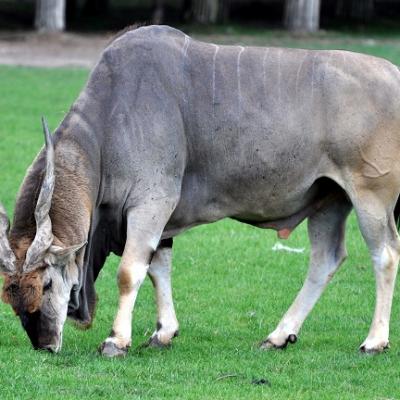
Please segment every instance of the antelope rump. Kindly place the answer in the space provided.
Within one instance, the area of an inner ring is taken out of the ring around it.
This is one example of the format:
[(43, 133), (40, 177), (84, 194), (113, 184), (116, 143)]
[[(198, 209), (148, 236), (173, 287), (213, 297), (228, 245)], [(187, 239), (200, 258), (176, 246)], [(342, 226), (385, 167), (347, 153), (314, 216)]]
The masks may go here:
[(197, 41), (170, 27), (154, 26), (132, 30), (115, 39), (104, 52), (79, 97), (52, 136), (43, 121), (46, 144), (28, 170), (18, 196), (11, 230), (4, 208), (0, 208), (0, 267), (5, 278), (2, 299), (15, 310), (34, 347), (55, 352), (61, 350), (63, 326), (67, 316), (87, 326), (92, 322), (96, 301), (94, 283), (110, 251), (122, 257), (118, 271), (119, 305), (111, 332), (100, 347), (105, 356), (124, 355), (131, 344), (132, 313), (139, 288), (147, 274), (155, 285), (158, 312), (156, 330), (148, 341), (151, 346), (169, 345), (178, 330), (171, 289), (172, 238), (191, 227), (228, 217), (262, 228), (274, 229), (285, 239), (302, 220), (307, 219), (311, 250), (309, 271), (302, 289), (276, 328), (262, 343), (262, 348), (281, 348), (296, 341), (301, 326), (346, 255), (344, 240), (346, 218), (353, 207), (362, 233), (371, 253), (377, 284), (376, 306), (370, 330), (360, 349), (366, 352), (379, 352), (388, 347), (390, 312), (400, 250), (400, 242), (395, 223), (400, 184), (400, 74), (397, 67), (383, 59), (342, 51), (316, 51), (215, 45)]

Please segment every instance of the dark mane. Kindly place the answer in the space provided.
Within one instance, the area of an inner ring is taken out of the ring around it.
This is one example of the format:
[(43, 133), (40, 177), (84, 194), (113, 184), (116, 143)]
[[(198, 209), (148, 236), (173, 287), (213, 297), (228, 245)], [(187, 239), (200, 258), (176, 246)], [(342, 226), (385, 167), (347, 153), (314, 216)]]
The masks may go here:
[(10, 233), (10, 240), (13, 241), (25, 237), (34, 238), (36, 231), (36, 221), (35, 223), (34, 213), (44, 175), (45, 161), (44, 152), (41, 151), (31, 166), (26, 175), (21, 186), (18, 194), (15, 208), (13, 221)]
[[(75, 235), (83, 226), (91, 207), (90, 208), (88, 197), (89, 186), (87, 178), (84, 174), (76, 174), (75, 166), (71, 164), (68, 158), (61, 153), (57, 153), (55, 169), (55, 185), (50, 212), (53, 233), (55, 237), (66, 245), (72, 245), (80, 242), (84, 239)], [(45, 170), (45, 152), (41, 151), (29, 169), (20, 188), (15, 207), (13, 222), (9, 236), (10, 242), (16, 242), (22, 238), (34, 240), (36, 232), (35, 210), (42, 184)], [(69, 142), (71, 147), (75, 147), (76, 155), (80, 160), (78, 165), (84, 171), (88, 168), (83, 155), (79, 148), (73, 142)], [(59, 141), (60, 135), (55, 140), (55, 144)]]

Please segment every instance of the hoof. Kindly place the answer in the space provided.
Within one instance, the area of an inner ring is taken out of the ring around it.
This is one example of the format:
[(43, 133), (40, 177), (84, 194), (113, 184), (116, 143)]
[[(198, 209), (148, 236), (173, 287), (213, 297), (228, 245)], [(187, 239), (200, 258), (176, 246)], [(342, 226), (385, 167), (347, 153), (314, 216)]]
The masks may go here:
[(172, 343), (170, 340), (168, 343), (164, 343), (160, 341), (158, 337), (155, 335), (149, 339), (149, 340), (147, 344), (148, 347), (153, 348), (160, 348), (158, 349), (170, 348), (172, 344)]
[(361, 353), (369, 355), (372, 355), (379, 354), (390, 348), (390, 345), (388, 341), (386, 344), (380, 346), (368, 348), (366, 344), (361, 345), (359, 349)]
[(173, 339), (179, 335), (179, 330), (175, 331), (173, 335), (165, 335), (165, 333), (163, 338), (167, 340), (160, 340), (159, 335), (163, 334), (158, 331), (154, 332), (146, 344), (147, 347), (156, 348), (170, 348), (172, 344), (172, 339)]
[(260, 348), (260, 349), (264, 350), (279, 349), (285, 349), (289, 343), (293, 344), (296, 343), (297, 339), (297, 336), (294, 334), (290, 334), (286, 339), (286, 340), (283, 344), (279, 345), (274, 344), (270, 339), (267, 339), (261, 343)]
[(120, 348), (113, 342), (111, 341), (106, 341), (104, 342), (103, 342), (99, 349), (100, 354), (103, 356), (112, 358), (115, 357), (125, 357), (128, 351), (128, 347)]

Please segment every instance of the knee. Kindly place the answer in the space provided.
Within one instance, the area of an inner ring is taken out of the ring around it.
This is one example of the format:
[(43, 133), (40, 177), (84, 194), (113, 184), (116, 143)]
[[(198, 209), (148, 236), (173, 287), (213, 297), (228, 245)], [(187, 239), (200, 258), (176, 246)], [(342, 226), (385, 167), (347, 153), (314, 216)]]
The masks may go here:
[(134, 285), (133, 284), (132, 273), (126, 268), (120, 268), (118, 271), (117, 278), (117, 282), (120, 293), (121, 294), (126, 294), (132, 291)]
[(396, 270), (397, 268), (400, 255), (400, 249), (397, 243), (394, 245), (385, 245), (380, 251), (373, 254), (372, 256), (374, 264), (374, 268), (379, 271), (385, 271)]
[(132, 292), (133, 290), (138, 289), (144, 280), (146, 275), (146, 269), (138, 267), (128, 268), (125, 266), (121, 266), (118, 271), (117, 278), (117, 282), (120, 294), (127, 294)]

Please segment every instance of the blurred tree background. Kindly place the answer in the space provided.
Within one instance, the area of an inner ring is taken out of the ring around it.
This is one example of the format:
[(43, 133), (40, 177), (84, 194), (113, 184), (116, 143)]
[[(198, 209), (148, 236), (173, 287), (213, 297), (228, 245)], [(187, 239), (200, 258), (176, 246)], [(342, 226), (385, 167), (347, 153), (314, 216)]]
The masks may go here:
[(379, 24), (398, 28), (400, 18), (400, 0), (0, 0), (0, 29), (7, 30), (35, 29), (42, 32), (73, 31), (101, 31), (118, 30), (135, 23), (149, 23), (178, 25), (187, 24), (197, 24), (202, 26), (226, 24), (239, 24), (259, 26), (270, 28), (283, 28), (296, 32), (310, 33), (322, 29), (328, 29), (332, 27), (349, 27)]

